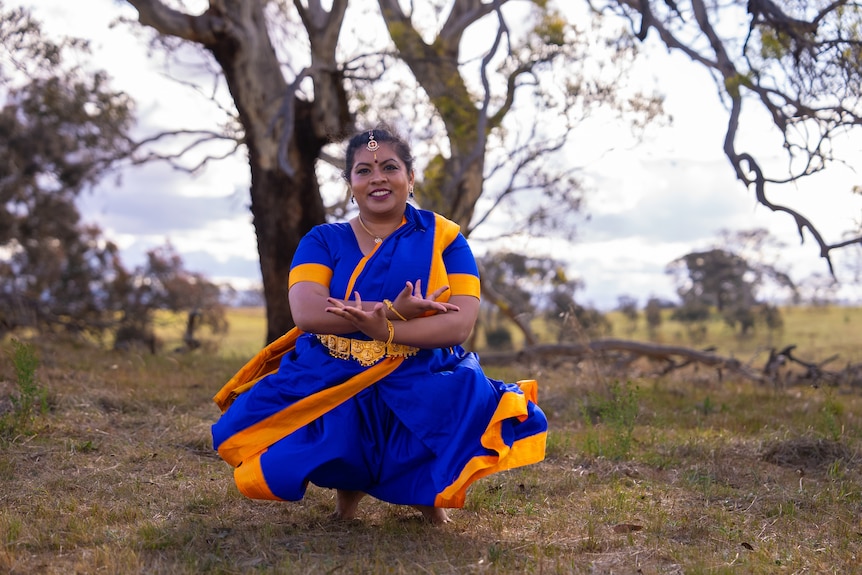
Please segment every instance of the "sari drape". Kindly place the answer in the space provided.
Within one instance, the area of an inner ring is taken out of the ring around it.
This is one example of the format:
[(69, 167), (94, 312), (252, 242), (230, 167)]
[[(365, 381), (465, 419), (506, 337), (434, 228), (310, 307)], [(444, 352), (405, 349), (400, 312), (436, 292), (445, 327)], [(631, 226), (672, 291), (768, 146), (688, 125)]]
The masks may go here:
[[(212, 427), (214, 447), (225, 461), (235, 467), (234, 476), (239, 490), (250, 498), (292, 500), (302, 499), (309, 481), (322, 487), (359, 490), (390, 503), (462, 507), (470, 484), (491, 473), (543, 460), (548, 421), (537, 405), (537, 383), (530, 379), (512, 385), (486, 377), (476, 355), (458, 346), (442, 349), (423, 349), (411, 357), (387, 357), (367, 368), (355, 360), (334, 358), (315, 335), (293, 330), (257, 354), (213, 398), (224, 413)], [(474, 259), (456, 225), (438, 215), (408, 206), (403, 225), (366, 256), (362, 256), (350, 227), (341, 223), (316, 227), (303, 241), (294, 259), (290, 281), (318, 281), (328, 285), (331, 294), (347, 298), (356, 291), (366, 300), (394, 299), (406, 282), (421, 279), (424, 291), (430, 292), (445, 284), (452, 287), (445, 295), (480, 295)], [(348, 337), (369, 339), (359, 332)]]

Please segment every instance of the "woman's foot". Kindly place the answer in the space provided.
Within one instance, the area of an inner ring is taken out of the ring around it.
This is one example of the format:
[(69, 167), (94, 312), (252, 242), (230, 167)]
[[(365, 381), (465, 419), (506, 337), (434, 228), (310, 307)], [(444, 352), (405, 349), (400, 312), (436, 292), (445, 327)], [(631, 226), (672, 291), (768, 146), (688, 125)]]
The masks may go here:
[(337, 519), (342, 519), (347, 520), (355, 518), (358, 505), (361, 500), (366, 494), (361, 491), (342, 490), (337, 490), (336, 507), (333, 517)]
[(452, 521), (451, 520), (446, 512), (444, 508), (420, 505), (413, 505), (413, 507), (421, 512), (427, 521), (433, 524), (444, 524)]

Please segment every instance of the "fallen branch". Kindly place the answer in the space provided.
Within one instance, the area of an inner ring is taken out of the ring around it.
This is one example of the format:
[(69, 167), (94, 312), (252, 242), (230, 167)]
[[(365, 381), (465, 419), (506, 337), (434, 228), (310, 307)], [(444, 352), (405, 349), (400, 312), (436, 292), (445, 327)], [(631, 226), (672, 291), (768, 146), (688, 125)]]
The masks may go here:
[(630, 355), (630, 359), (642, 357), (663, 362), (665, 366), (661, 373), (665, 374), (691, 364), (696, 363), (733, 372), (759, 383), (766, 383), (770, 381), (766, 376), (751, 369), (735, 358), (721, 356), (709, 350), (700, 350), (684, 347), (610, 338), (605, 338), (582, 343), (562, 344), (543, 344), (528, 346), (518, 351), (512, 352), (485, 351), (481, 355), (483, 364), (492, 365), (503, 365), (516, 362), (529, 362), (548, 358), (607, 359), (610, 354), (619, 352)]
[[(663, 366), (655, 375), (665, 375), (693, 364), (699, 364), (717, 369), (720, 380), (726, 370), (758, 383), (784, 386), (802, 383), (838, 385), (844, 383), (853, 386), (862, 386), (862, 364), (849, 364), (841, 370), (827, 370), (825, 366), (837, 360), (839, 356), (835, 355), (819, 362), (811, 362), (800, 359), (793, 354), (797, 345), (789, 345), (780, 351), (772, 350), (763, 368), (759, 371), (733, 357), (727, 357), (714, 353), (713, 348), (699, 349), (637, 341), (608, 338), (581, 343), (561, 344), (540, 344), (527, 346), (518, 351), (485, 351), (481, 353), (482, 363), (488, 365), (503, 365), (520, 362), (527, 363), (542, 361), (546, 363), (552, 359), (592, 359), (604, 361), (611, 360), (624, 368), (637, 359), (642, 358), (662, 362)], [(793, 371), (793, 365), (804, 367), (804, 372)]]

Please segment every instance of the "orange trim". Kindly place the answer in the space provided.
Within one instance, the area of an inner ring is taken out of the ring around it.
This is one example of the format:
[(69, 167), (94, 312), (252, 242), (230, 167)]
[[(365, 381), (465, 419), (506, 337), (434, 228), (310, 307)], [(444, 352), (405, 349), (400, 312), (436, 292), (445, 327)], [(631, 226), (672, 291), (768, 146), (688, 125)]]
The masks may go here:
[(527, 400), (535, 404), (538, 404), (538, 382), (532, 378), (528, 380), (518, 380), (516, 383), (524, 394)]
[(305, 281), (309, 281), (329, 287), (333, 272), (328, 266), (316, 263), (307, 263), (298, 265), (291, 270), (289, 274), (288, 286), (289, 288), (299, 282)]
[(481, 294), (480, 287), (480, 279), (476, 276), (471, 274), (449, 273), (448, 280), (450, 288), (449, 293), (452, 295), (468, 295), (480, 298)]
[(388, 357), (337, 386), (331, 387), (304, 398), (226, 439), (218, 448), (219, 455), (228, 463), (235, 467), (279, 440), (316, 419), (361, 391), (394, 371), (403, 361), (404, 357)]
[(370, 258), (382, 244), (375, 244), (374, 248), (358, 262), (349, 280), (344, 299), (349, 301), (352, 294), (355, 283), (359, 275), (364, 268)]
[(247, 497), (253, 499), (282, 500), (272, 493), (265, 479), (260, 462), (260, 457), (265, 451), (255, 455), (253, 458), (245, 462), (234, 470), (234, 476), (235, 482), (240, 492)]
[[(459, 225), (445, 218), (439, 214), (435, 214), (435, 229), (434, 246), (429, 273), (428, 285), (425, 288), (426, 292), (430, 293), (445, 285), (449, 285), (449, 281), (443, 261), (442, 256), (444, 250), (457, 236), (460, 231)], [(447, 301), (452, 294), (451, 290), (447, 290), (438, 301)]]
[(463, 507), (468, 487), (478, 479), (497, 472), (538, 462), (544, 459), (547, 435), (546, 431), (520, 439), (509, 448), (502, 439), (502, 421), (515, 416), (523, 422), (527, 417), (527, 401), (535, 403), (537, 389), (536, 380), (525, 380), (518, 382), (522, 387), (523, 395), (513, 392), (508, 392), (504, 394), (481, 439), (481, 444), (488, 449), (496, 451), (498, 455), (485, 455), (472, 458), (464, 467), (456, 480), (435, 497), (435, 507)]
[[(382, 244), (375, 244), (371, 252), (364, 256), (358, 263), (350, 277), (344, 298), (346, 300), (350, 300), (356, 280), (370, 258)], [(396, 230), (405, 224), (407, 220), (403, 215), (401, 223)]]
[(226, 411), (239, 394), (249, 389), (262, 378), (278, 370), (283, 355), (294, 349), (296, 340), (303, 332), (297, 328), (294, 328), (262, 349), (243, 366), (218, 392), (213, 399), (222, 412)]

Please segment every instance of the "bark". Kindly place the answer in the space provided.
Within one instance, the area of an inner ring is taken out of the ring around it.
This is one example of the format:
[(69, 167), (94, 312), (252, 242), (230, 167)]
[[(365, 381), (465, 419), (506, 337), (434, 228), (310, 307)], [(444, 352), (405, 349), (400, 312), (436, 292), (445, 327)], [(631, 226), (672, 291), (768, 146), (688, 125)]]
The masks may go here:
[[(266, 0), (210, 0), (208, 11), (196, 16), (172, 10), (157, 0), (126, 0), (139, 11), (139, 22), (154, 29), (161, 34), (175, 36), (201, 45), (212, 54), (222, 69), (243, 126), (251, 176), (251, 208), (257, 241), (266, 306), (267, 328), (266, 341), (271, 342), (293, 326), (287, 295), (288, 276), (291, 260), (300, 240), (312, 227), (325, 221), (325, 211), (315, 172), (315, 163), (324, 144), (349, 129), (351, 118), (340, 73), (335, 62), (335, 48), (347, 0), (335, 0), (330, 11), (325, 11), (318, 0), (309, 0), (307, 9), (299, 2), (294, 3), (308, 32), (312, 48), (312, 66), (301, 73), (291, 86), (286, 80), (271, 41), (264, 12)], [(306, 101), (296, 96), (296, 85), (307, 76), (314, 82), (314, 101)]]

